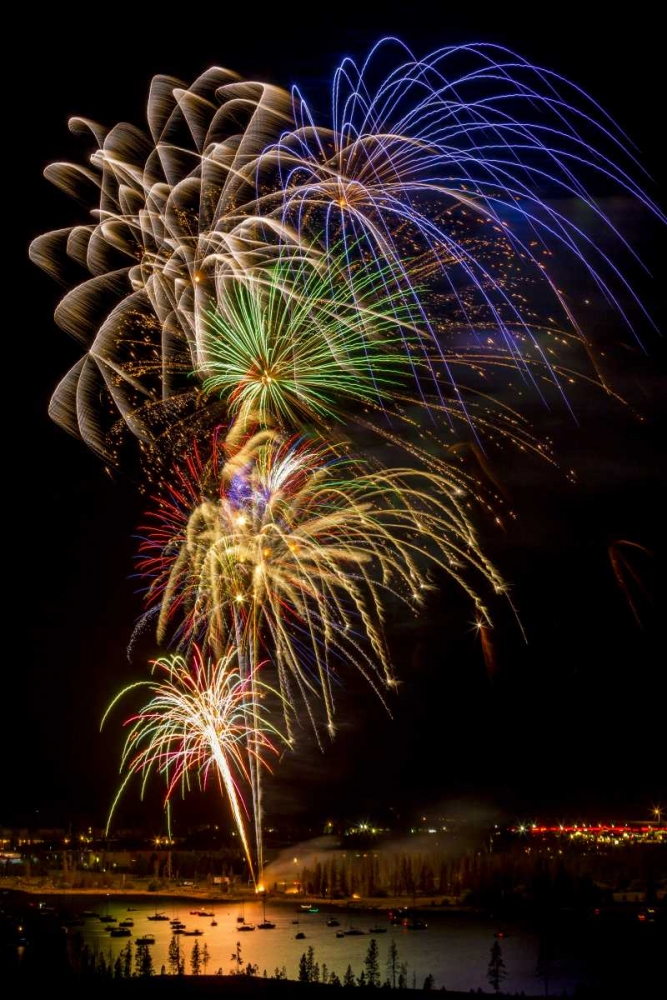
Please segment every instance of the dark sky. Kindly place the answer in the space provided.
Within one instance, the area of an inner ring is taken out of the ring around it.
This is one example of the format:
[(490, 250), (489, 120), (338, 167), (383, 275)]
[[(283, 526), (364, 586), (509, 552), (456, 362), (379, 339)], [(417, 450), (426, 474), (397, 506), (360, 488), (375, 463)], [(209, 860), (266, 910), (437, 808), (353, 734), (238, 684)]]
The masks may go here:
[[(4, 335), (19, 341), (21, 364), (8, 365), (9, 391), (16, 399), (6, 430), (17, 443), (15, 468), (6, 476), (6, 530), (17, 539), (19, 577), (7, 573), (11, 602), (4, 627), (19, 651), (5, 665), (1, 823), (103, 821), (114, 785), (121, 737), (116, 726), (99, 736), (99, 720), (110, 698), (144, 669), (125, 654), (140, 602), (131, 579), (134, 532), (143, 507), (132, 482), (107, 477), (96, 458), (47, 419), (47, 403), (55, 384), (78, 356), (78, 347), (52, 322), (57, 286), (27, 261), (27, 244), (34, 235), (73, 222), (76, 207), (40, 177), (47, 162), (83, 155), (66, 128), (70, 115), (143, 124), (148, 82), (158, 71), (190, 79), (215, 62), (252, 78), (321, 89), (345, 54), (360, 57), (381, 34), (398, 33), (422, 55), (441, 45), (470, 40), (499, 41), (575, 80), (602, 102), (636, 142), (644, 165), (657, 181), (646, 186), (664, 208), (663, 134), (658, 125), (665, 97), (658, 32), (650, 26), (647, 4), (632, 5), (633, 19), (601, 24), (580, 19), (577, 6), (550, 8), (552, 23), (511, 15), (450, 20), (452, 5), (409, 3), (400, 19), (331, 6), (307, 10), (279, 4), (271, 16), (249, 8), (230, 17), (221, 5), (197, 6), (178, 22), (132, 19), (126, 8), (90, 15), (90, 25), (70, 16), (40, 15), (39, 36), (24, 28), (25, 70), (11, 94), (20, 111), (12, 146), (18, 230), (9, 243), (23, 298)], [(505, 537), (487, 531), (489, 550), (511, 583), (528, 644), (508, 616), (497, 623), (497, 672), (489, 679), (471, 624), (471, 612), (453, 594), (441, 593), (420, 625), (395, 624), (390, 635), (403, 684), (392, 720), (353, 676), (340, 699), (341, 734), (336, 745), (324, 755), (305, 741), (299, 757), (282, 764), (268, 787), (267, 803), (276, 812), (311, 809), (316, 819), (340, 802), (340, 812), (373, 814), (456, 800), (488, 803), (508, 815), (644, 815), (654, 801), (666, 801), (661, 624), (665, 609), (657, 587), (664, 563), (664, 403), (667, 367), (663, 339), (646, 326), (644, 356), (626, 334), (624, 347), (612, 333), (610, 370), (635, 407), (621, 407), (595, 390), (574, 394), (578, 424), (564, 413), (532, 412), (538, 431), (553, 436), (561, 471), (510, 454), (496, 471), (509, 491), (518, 519)], [(640, 629), (612, 575), (607, 547), (618, 538), (636, 541), (654, 554), (634, 557), (648, 596), (639, 595)], [(664, 332), (664, 237), (634, 224), (634, 234), (657, 277), (641, 286), (644, 297)], [(192, 815), (213, 815), (219, 806), (213, 801), (193, 803)], [(576, 467), (579, 483), (572, 488), (562, 470)]]

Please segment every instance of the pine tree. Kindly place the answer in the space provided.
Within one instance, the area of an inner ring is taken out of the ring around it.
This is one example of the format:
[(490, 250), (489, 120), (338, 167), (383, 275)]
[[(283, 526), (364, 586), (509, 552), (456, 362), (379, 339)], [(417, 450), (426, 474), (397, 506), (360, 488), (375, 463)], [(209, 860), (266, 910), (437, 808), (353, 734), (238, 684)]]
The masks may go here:
[(195, 942), (192, 948), (190, 958), (190, 967), (193, 976), (199, 976), (201, 971), (201, 955), (198, 941)]
[(408, 962), (402, 962), (399, 967), (398, 984), (398, 989), (407, 989)]
[(241, 942), (237, 940), (235, 953), (232, 953), (231, 958), (236, 964), (236, 974), (240, 974), (243, 963), (241, 955)]
[(350, 964), (348, 964), (343, 980), (343, 987), (352, 987), (356, 986), (356, 980)]
[(378, 945), (376, 939), (372, 938), (369, 944), (364, 963), (366, 975), (366, 984), (370, 987), (379, 987), (380, 983), (379, 960), (379, 954)]
[(180, 972), (181, 962), (179, 936), (173, 935), (168, 948), (168, 962), (170, 973), (177, 976)]
[(201, 953), (201, 960), (203, 968), (204, 975), (208, 974), (207, 973), (207, 967), (210, 960), (210, 953), (206, 943), (204, 943)]
[(120, 956), (118, 956), (114, 962), (113, 971), (113, 975), (114, 979), (118, 980), (122, 978), (123, 973), (122, 964)]
[(432, 974), (428, 974), (425, 978), (423, 985), (423, 990), (433, 990), (435, 985), (435, 980)]
[(502, 950), (498, 941), (496, 940), (491, 949), (491, 957), (488, 968), (487, 978), (495, 993), (499, 992), (502, 981), (507, 975), (504, 961), (502, 957)]
[(357, 985), (361, 988), (366, 988), (367, 984), (366, 974), (364, 970), (362, 970), (359, 976), (357, 981)]
[(329, 978), (328, 982), (330, 986), (342, 987), (341, 981), (335, 972), (332, 972)]
[(308, 982), (319, 982), (320, 974), (319, 965), (315, 960), (313, 947), (309, 946), (307, 950), (306, 961), (308, 976)]
[(145, 944), (137, 944), (135, 956), (135, 974), (140, 977), (151, 977), (154, 973), (154, 969), (152, 956), (149, 945)]
[(303, 952), (299, 961), (298, 978), (299, 983), (300, 982), (306, 983), (310, 982), (308, 966), (306, 954), (307, 953)]
[(123, 978), (129, 979), (132, 976), (133, 952), (132, 944), (129, 940), (121, 952), (123, 974)]
[(397, 980), (399, 968), (398, 957), (398, 949), (395, 941), (393, 939), (390, 945), (386, 966), (391, 988), (396, 989), (397, 985)]

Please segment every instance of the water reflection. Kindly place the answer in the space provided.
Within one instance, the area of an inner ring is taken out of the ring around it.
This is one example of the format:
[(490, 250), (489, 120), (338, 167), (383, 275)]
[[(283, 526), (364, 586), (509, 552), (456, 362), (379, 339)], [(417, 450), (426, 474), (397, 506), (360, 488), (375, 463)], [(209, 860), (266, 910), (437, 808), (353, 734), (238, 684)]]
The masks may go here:
[[(385, 911), (369, 913), (322, 907), (311, 913), (283, 901), (237, 903), (230, 899), (217, 902), (188, 901), (181, 898), (155, 901), (102, 897), (94, 901), (88, 898), (66, 901), (74, 920), (68, 933), (80, 933), (91, 951), (112, 964), (127, 944), (150, 936), (155, 941), (149, 944), (156, 973), (170, 970), (169, 945), (175, 939), (186, 974), (190, 972), (190, 956), (196, 942), (205, 962), (201, 972), (229, 974), (255, 965), (258, 976), (285, 973), (288, 978), (297, 979), (300, 956), (312, 945), (317, 963), (342, 979), (349, 964), (356, 976), (360, 975), (371, 938), (377, 939), (382, 980), (386, 975), (391, 944), (396, 943), (399, 963), (407, 963), (407, 985), (421, 987), (426, 976), (434, 975), (436, 986), (453, 990), (488, 989), (487, 971), (491, 947), (498, 938), (498, 925), (491, 920), (454, 912), (430, 912), (423, 928), (414, 920), (412, 928), (391, 924)], [(536, 976), (538, 941), (534, 932), (524, 924), (504, 922), (501, 941), (507, 976), (503, 984), (506, 991), (540, 992)], [(570, 955), (561, 956), (555, 965), (551, 982), (553, 991), (570, 990), (587, 978), (585, 969)], [(112, 929), (133, 920), (126, 937), (117, 937)]]

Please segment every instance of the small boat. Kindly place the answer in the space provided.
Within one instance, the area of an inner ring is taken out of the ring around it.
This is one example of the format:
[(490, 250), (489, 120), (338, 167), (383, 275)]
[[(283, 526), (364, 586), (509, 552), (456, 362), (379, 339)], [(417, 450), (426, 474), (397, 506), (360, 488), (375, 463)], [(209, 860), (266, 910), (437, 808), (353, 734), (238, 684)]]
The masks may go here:
[(327, 927), (339, 927), (341, 922), (334, 918), (329, 918), (326, 922)]
[(292, 920), (292, 924), (295, 925), (299, 925), (300, 921), (298, 920)]
[(155, 915), (149, 915), (147, 920), (154, 921), (165, 921), (169, 920), (168, 915), (161, 913), (156, 912)]
[(137, 908), (133, 907), (127, 907), (126, 913), (127, 912), (137, 912)]
[(257, 925), (258, 929), (275, 929), (276, 925), (267, 919), (266, 914), (266, 898), (264, 895), (263, 900), (263, 918), (261, 922)]
[(185, 928), (185, 924), (179, 920), (171, 920), (170, 924), (172, 928), (176, 929), (180, 928), (181, 929)]
[(120, 927), (115, 927), (109, 928), (109, 932), (111, 937), (131, 937), (132, 931), (128, 928), (118, 926)]
[(342, 933), (346, 936), (360, 936), (365, 934), (365, 932), (358, 928), (350, 928)]
[(185, 927), (178, 927), (172, 929), (172, 933), (175, 935), (182, 935), (187, 933)]
[(218, 923), (215, 919), (211, 921), (211, 926), (216, 927), (214, 926), (218, 926)]
[(151, 934), (147, 934), (142, 936), (135, 939), (135, 943), (138, 945), (150, 945), (155, 944), (155, 936)]
[(98, 918), (100, 922), (108, 924), (113, 923), (117, 923), (117, 918), (110, 915), (103, 915)]
[(375, 934), (380, 934), (388, 932), (386, 927), (385, 927), (376, 926), (369, 928), (368, 933)]
[(345, 937), (345, 933), (342, 931), (337, 931), (336, 934), (336, 938), (343, 938)]
[(215, 914), (211, 911), (201, 910), (197, 910), (199, 911), (194, 911), (197, 916), (202, 917), (213, 917), (214, 915)]
[(200, 936), (204, 933), (201, 929), (197, 929), (189, 930), (183, 929), (182, 932), (185, 936)]
[(255, 925), (243, 923), (237, 927), (237, 930), (246, 932), (255, 930)]
[(124, 928), (133, 927), (134, 925), (134, 919), (130, 918), (119, 922), (119, 927)]
[(302, 940), (306, 938), (306, 936), (304, 932), (298, 932), (295, 936), (296, 941), (297, 940)]
[(318, 913), (320, 908), (310, 904), (301, 904), (299, 908), (299, 912), (308, 913)]

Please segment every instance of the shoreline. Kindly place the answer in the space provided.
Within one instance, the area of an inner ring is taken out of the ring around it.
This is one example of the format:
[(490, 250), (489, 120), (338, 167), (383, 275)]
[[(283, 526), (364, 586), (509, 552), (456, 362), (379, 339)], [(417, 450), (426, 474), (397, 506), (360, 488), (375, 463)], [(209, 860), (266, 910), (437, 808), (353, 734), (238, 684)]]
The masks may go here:
[(402, 908), (413, 912), (478, 913), (477, 908), (458, 904), (450, 904), (440, 896), (418, 897), (363, 897), (358, 899), (346, 898), (342, 899), (324, 898), (302, 894), (287, 895), (269, 892), (264, 895), (251, 890), (228, 893), (216, 893), (214, 888), (173, 886), (151, 890), (133, 885), (129, 887), (107, 886), (67, 887), (39, 884), (0, 875), (0, 890), (36, 896), (63, 897), (135, 897), (139, 899), (167, 900), (176, 898), (196, 904), (207, 904), (211, 905), (261, 903), (264, 897), (271, 905), (298, 910), (301, 905), (312, 905), (323, 909), (366, 912), (380, 912)]

